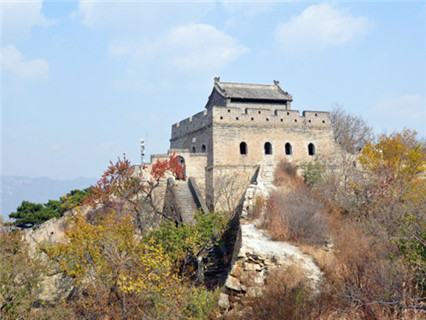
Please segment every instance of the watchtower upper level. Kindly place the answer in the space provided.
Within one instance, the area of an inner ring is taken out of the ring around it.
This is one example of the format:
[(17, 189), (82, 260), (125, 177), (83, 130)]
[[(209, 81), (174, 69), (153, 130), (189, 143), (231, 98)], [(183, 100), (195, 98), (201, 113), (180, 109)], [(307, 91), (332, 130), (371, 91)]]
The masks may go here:
[(290, 110), (290, 105), (293, 99), (289, 93), (281, 89), (278, 81), (274, 81), (274, 85), (255, 84), (220, 82), (220, 78), (216, 77), (214, 80), (214, 87), (206, 105), (206, 109), (210, 109), (214, 106), (219, 107), (237, 107), (244, 106), (255, 107), (261, 105), (268, 108), (275, 109)]

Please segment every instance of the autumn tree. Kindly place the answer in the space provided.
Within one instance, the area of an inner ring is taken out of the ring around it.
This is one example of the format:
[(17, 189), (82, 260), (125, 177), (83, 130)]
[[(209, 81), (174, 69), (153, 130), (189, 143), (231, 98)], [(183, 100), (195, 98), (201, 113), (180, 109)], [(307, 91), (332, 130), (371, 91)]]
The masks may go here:
[(426, 153), (424, 144), (417, 139), (417, 132), (407, 129), (400, 133), (396, 132), (389, 135), (381, 135), (376, 143), (372, 143), (368, 142), (362, 151), (359, 161), (367, 172), (381, 178), (387, 189), (385, 192), (389, 200), (415, 200), (416, 196), (420, 201), (425, 185)]
[(45, 267), (40, 260), (30, 258), (27, 245), (22, 239), (22, 232), (18, 230), (13, 230), (5, 226), (0, 222), (0, 318), (5, 319), (27, 319), (31, 317), (31, 305), (37, 300), (36, 290), (42, 279)]
[(81, 214), (70, 217), (69, 225), (63, 242), (55, 245), (48, 245), (44, 247), (45, 252), (57, 263), (64, 274), (74, 279), (75, 288), (69, 302), (69, 306), (79, 318), (98, 318), (107, 315), (114, 319), (206, 319), (216, 302), (215, 293), (194, 285), (182, 272), (181, 265), (182, 259), (186, 260), (189, 255), (202, 249), (210, 240), (215, 231), (220, 227), (220, 221), (212, 216), (200, 216), (195, 226), (187, 225), (178, 226), (170, 224), (163, 225), (162, 229), (151, 234), (143, 239), (135, 236), (135, 228), (132, 215), (109, 213), (98, 218), (96, 224), (91, 223)]
[(367, 143), (363, 150), (359, 160), (367, 174), (371, 177), (372, 183), (367, 186), (356, 186), (355, 190), (364, 198), (363, 209), (373, 223), (375, 232), (382, 230), (389, 239), (399, 246), (400, 250), (415, 273), (422, 290), (426, 289), (426, 205), (426, 178), (425, 174), (426, 164), (426, 152), (424, 144), (417, 137), (417, 132), (406, 129), (400, 133), (396, 132), (389, 135), (381, 135), (376, 143)]
[(164, 221), (159, 228), (150, 232), (145, 238), (146, 242), (160, 245), (171, 258), (175, 267), (183, 277), (188, 277), (196, 279), (198, 266), (196, 259), (208, 248), (216, 244), (218, 238), (224, 230), (226, 225), (226, 221), (221, 213), (207, 213), (199, 212), (194, 215), (194, 224), (181, 223), (177, 224), (172, 221)]
[(98, 318), (103, 315), (107, 314), (113, 318), (140, 318), (153, 319), (170, 311), (183, 299), (184, 290), (180, 285), (177, 277), (172, 274), (172, 262), (161, 247), (151, 245), (137, 239), (134, 235), (134, 226), (130, 215), (110, 213), (99, 218), (96, 224), (89, 223), (83, 215), (77, 215), (71, 219), (64, 242), (53, 246), (47, 246), (45, 249), (49, 256), (55, 260), (64, 274), (74, 279), (76, 289), (70, 303), (77, 315), (86, 318)]
[(110, 162), (110, 165), (95, 186), (91, 188), (91, 194), (86, 198), (84, 203), (94, 208), (95, 215), (104, 213), (113, 212), (120, 214), (129, 214), (133, 216), (135, 222), (142, 233), (146, 233), (149, 229), (149, 224), (154, 224), (153, 221), (159, 222), (162, 219), (171, 219), (162, 212), (162, 208), (158, 205), (155, 193), (161, 183), (161, 179), (165, 177), (167, 173), (175, 175), (182, 175), (183, 168), (177, 157), (173, 154), (168, 159), (160, 160), (153, 164), (149, 173), (146, 172), (146, 167), (141, 168), (132, 166), (130, 162), (125, 156), (114, 163)]

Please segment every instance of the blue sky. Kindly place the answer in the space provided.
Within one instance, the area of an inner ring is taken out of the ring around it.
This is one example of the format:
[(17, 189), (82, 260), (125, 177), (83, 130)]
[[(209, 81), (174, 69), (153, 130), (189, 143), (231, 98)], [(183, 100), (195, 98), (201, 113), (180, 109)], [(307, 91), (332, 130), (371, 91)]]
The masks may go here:
[(81, 176), (99, 177), (110, 161), (125, 153), (133, 162), (139, 162), (139, 140), (147, 136), (148, 153), (165, 153), (168, 148), (172, 124), (203, 110), (213, 85), (213, 76), (220, 76), (222, 81), (264, 83), (279, 80), (282, 88), (293, 95), (293, 110), (329, 110), (337, 103), (355, 115), (361, 115), (379, 133), (411, 128), (426, 137), (426, 2), (251, 2), (235, 1), (179, 2), (82, 1), (78, 2), (22, 1), (2, 0), (2, 174), (65, 179)]

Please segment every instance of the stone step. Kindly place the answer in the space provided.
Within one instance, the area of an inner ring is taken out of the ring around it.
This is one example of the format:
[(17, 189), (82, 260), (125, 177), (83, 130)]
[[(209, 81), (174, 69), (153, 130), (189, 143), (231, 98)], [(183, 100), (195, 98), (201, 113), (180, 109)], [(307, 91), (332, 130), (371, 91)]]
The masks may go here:
[(180, 214), (181, 212), (181, 217), (183, 222), (192, 223), (193, 221), (193, 216), (195, 212), (198, 212), (198, 209), (192, 194), (186, 181), (177, 181), (174, 186), (174, 193), (176, 198), (176, 202), (179, 208)]

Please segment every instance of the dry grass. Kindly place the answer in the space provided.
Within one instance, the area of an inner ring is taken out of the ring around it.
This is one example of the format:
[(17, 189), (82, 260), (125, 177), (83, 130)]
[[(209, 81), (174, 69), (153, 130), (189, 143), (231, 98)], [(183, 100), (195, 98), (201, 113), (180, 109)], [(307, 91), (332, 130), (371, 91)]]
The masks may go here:
[(235, 315), (224, 318), (228, 320), (241, 319), (253, 320), (256, 319), (280, 320), (284, 319), (293, 320), (299, 320), (306, 319), (310, 320), (327, 319), (362, 319), (353, 315), (352, 313), (350, 317), (345, 318), (343, 313), (337, 306), (343, 303), (334, 294), (331, 287), (326, 288), (318, 294), (312, 294), (309, 284), (309, 280), (306, 277), (303, 270), (296, 265), (291, 265), (284, 269), (276, 269), (272, 271), (266, 283), (263, 291), (263, 295), (251, 299), (244, 305), (243, 314)]
[(303, 184), (303, 180), (297, 173), (298, 168), (294, 165), (286, 160), (281, 160), (278, 164), (274, 173), (274, 185), (284, 187), (288, 187), (292, 188), (297, 187)]
[(267, 202), (265, 218), (263, 226), (271, 235), (275, 240), (292, 241), (299, 243), (312, 244), (324, 244), (328, 237), (327, 216), (322, 213), (323, 207), (321, 201), (317, 200), (310, 189), (306, 188), (302, 190), (299, 189), (285, 193), (278, 192), (273, 194)]
[(323, 246), (301, 245), (300, 244), (299, 248), (303, 253), (308, 255), (313, 258), (315, 262), (321, 270), (323, 272), (330, 273), (335, 271), (335, 267), (337, 262), (335, 256), (332, 251), (328, 250)]
[(253, 298), (248, 304), (248, 310), (241, 319), (253, 320), (256, 319), (267, 319), (276, 320), (280, 319), (303, 318), (304, 314), (304, 308), (303, 303), (310, 294), (307, 283), (308, 281), (302, 270), (294, 265), (292, 265), (283, 270), (273, 270), (266, 282), (262, 297)]

